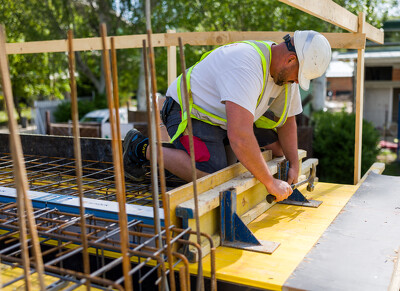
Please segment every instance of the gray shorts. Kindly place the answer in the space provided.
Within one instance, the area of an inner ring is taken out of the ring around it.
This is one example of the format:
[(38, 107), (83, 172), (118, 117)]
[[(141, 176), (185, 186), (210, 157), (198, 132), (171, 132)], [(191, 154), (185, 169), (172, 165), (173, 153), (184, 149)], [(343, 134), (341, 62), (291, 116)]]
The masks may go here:
[[(214, 126), (198, 120), (192, 119), (194, 142), (194, 147), (196, 163), (196, 168), (207, 173), (213, 173), (228, 166), (228, 161), (225, 146), (229, 145), (229, 141), (227, 135), (227, 131), (217, 126)], [(165, 102), (161, 111), (161, 117), (170, 137), (174, 136), (181, 121), (181, 110), (180, 105), (176, 102), (171, 97), (167, 97)], [(273, 130), (256, 128), (254, 125), (254, 133), (261, 148), (277, 141), (278, 139), (278, 134)], [(173, 143), (175, 148), (186, 151), (189, 155), (189, 143), (188, 136), (180, 135)]]

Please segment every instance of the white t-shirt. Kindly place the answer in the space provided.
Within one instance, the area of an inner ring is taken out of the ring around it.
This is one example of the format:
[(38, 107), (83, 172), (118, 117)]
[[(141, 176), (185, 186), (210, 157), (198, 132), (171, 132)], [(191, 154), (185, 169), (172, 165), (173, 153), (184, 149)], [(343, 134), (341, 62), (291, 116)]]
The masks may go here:
[[(263, 75), (261, 58), (257, 51), (249, 44), (241, 43), (234, 43), (217, 48), (193, 68), (191, 75), (191, 89), (194, 103), (209, 112), (226, 119), (225, 101), (230, 101), (236, 103), (250, 112), (254, 117), (254, 122), (269, 109), (277, 116), (281, 115), (283, 110), (285, 94), (284, 86), (279, 86), (274, 83), (272, 78), (269, 73), (269, 65), (267, 62), (267, 74), (268, 78), (264, 95), (258, 107), (257, 106), (257, 100), (262, 91)], [(287, 86), (291, 89), (287, 94), (292, 94), (288, 116), (293, 116), (302, 112), (301, 100), (298, 83)], [(177, 80), (175, 80), (168, 89), (166, 95), (172, 97), (175, 101), (179, 103), (179, 99), (177, 95)]]

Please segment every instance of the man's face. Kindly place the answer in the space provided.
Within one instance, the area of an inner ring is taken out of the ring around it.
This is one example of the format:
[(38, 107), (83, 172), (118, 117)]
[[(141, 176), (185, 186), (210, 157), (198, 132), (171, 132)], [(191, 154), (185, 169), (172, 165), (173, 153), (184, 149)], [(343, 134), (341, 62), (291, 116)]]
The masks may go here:
[(297, 58), (292, 58), (288, 60), (288, 61), (278, 72), (275, 76), (272, 76), (276, 85), (281, 86), (285, 85), (283, 84), (294, 83), (298, 83), (298, 71), (299, 67), (298, 63)]

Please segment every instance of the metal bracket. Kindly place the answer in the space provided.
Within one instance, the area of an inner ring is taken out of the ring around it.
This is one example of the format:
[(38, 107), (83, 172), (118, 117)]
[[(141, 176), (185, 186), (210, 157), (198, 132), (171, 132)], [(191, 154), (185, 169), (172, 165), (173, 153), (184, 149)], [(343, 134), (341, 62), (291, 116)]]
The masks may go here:
[(308, 200), (298, 189), (294, 189), (292, 194), (286, 199), (277, 203), (284, 204), (293, 205), (309, 207), (317, 208), (318, 207), (322, 204), (322, 201), (314, 200)]
[(258, 252), (272, 254), (280, 244), (275, 242), (258, 240), (237, 214), (236, 211), (236, 189), (232, 188), (228, 190), (220, 192), (220, 203), (221, 225), (221, 245), (224, 246)]
[[(298, 189), (294, 189), (292, 194), (286, 199), (278, 203), (282, 204), (295, 205), (300, 206), (317, 208), (318, 207), (322, 204), (322, 201), (312, 200), (308, 200)], [(286, 181), (289, 168), (289, 163), (287, 160), (283, 160), (282, 162), (278, 164), (278, 179), (280, 179)], [(315, 167), (314, 170), (315, 172)], [(312, 190), (314, 189), (309, 189)]]

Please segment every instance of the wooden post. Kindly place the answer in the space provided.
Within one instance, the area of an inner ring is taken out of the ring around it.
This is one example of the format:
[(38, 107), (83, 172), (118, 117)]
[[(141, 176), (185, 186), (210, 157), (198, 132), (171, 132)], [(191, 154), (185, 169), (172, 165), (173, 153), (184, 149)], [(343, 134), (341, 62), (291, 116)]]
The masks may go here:
[(51, 135), (52, 134), (51, 127), (50, 112), (51, 111), (46, 111), (45, 113), (46, 129), (46, 133), (47, 135)]
[[(177, 72), (176, 63), (177, 63), (176, 56), (176, 46), (167, 46), (167, 58), (168, 78), (168, 85), (171, 85), (174, 80), (175, 80), (177, 76)], [(177, 31), (173, 30), (167, 30), (167, 33), (174, 33)]]
[[(362, 131), (363, 111), (364, 89), (364, 54), (365, 48), (361, 49), (358, 49), (357, 62), (356, 100), (355, 141), (354, 166), (354, 184), (357, 184), (361, 177), (361, 165), (362, 143)], [(365, 14), (362, 12), (360, 12), (358, 18), (358, 33), (364, 33), (365, 19)]]

